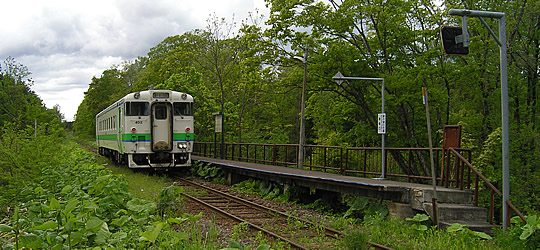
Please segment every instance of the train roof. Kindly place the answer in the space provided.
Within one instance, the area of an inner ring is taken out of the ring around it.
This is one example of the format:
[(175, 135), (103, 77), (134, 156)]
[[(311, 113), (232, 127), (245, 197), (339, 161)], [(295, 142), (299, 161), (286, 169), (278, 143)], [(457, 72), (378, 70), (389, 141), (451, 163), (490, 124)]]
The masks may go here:
[(109, 111), (118, 107), (127, 101), (152, 101), (165, 100), (173, 102), (193, 102), (193, 97), (189, 94), (181, 92), (174, 91), (168, 90), (147, 90), (143, 91), (135, 92), (128, 94), (114, 103), (97, 114), (96, 117), (98, 117), (108, 112)]
[(134, 92), (127, 95), (120, 100), (130, 101), (137, 100), (135, 101), (147, 100), (145, 101), (157, 100), (168, 99), (169, 101), (192, 102), (194, 97), (186, 93), (168, 90), (145, 90), (147, 91)]

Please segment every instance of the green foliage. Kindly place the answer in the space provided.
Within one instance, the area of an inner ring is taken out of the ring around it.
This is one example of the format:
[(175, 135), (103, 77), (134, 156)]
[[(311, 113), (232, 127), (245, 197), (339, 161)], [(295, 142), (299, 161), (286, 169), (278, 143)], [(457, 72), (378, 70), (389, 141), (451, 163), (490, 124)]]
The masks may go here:
[[(61, 153), (58, 146), (63, 138), (63, 132), (61, 128), (53, 130), (52, 126), (43, 125), (38, 127), (36, 132), (31, 126), (24, 129), (17, 129), (13, 123), (7, 123), (0, 129), (0, 169), (4, 174), (0, 176), (0, 207), (3, 208), (10, 205), (25, 186), (27, 182), (32, 181), (38, 177), (42, 168), (50, 164), (57, 164), (61, 161), (60, 157)], [(4, 214), (5, 209), (1, 209), (0, 215)]]
[(166, 214), (171, 214), (169, 213), (181, 211), (182, 207), (182, 202), (179, 197), (182, 192), (183, 194), (183, 188), (179, 187), (174, 182), (173, 184), (161, 190), (158, 196), (157, 201), (157, 208), (160, 215), (162, 218)]
[(540, 235), (537, 231), (540, 229), (538, 225), (540, 221), (538, 220), (538, 216), (533, 215), (531, 216), (524, 216), (527, 218), (527, 222), (524, 224), (522, 220), (518, 216), (511, 218), (512, 225), (508, 227), (504, 233), (502, 229), (495, 230), (494, 235), (494, 240), (498, 245), (506, 247), (508, 249), (537, 249), (540, 243)]
[(131, 91), (131, 87), (125, 76), (125, 74), (129, 68), (122, 70), (114, 67), (104, 71), (100, 77), (93, 77), (88, 89), (85, 93), (85, 97), (79, 106), (76, 114), (76, 118), (73, 124), (73, 130), (76, 135), (83, 137), (91, 137), (95, 136), (95, 116), (101, 111)]
[[(428, 142), (424, 107), (421, 101), (421, 87), (429, 88), (432, 131), (437, 131), (447, 124), (461, 124), (466, 140), (462, 145), (483, 151), (473, 153), (473, 159), (478, 157), (481, 170), (499, 188), (501, 156), (497, 136), (501, 119), (500, 106), (499, 57), (496, 43), (478, 18), (470, 18), (469, 29), (471, 35), (470, 56), (457, 58), (443, 55), (440, 45), (439, 26), (459, 24), (459, 18), (448, 16), (446, 9), (471, 6), (482, 9), (494, 9), (507, 13), (509, 56), (508, 60), (511, 149), (511, 166), (519, 166), (519, 171), (511, 171), (512, 201), (518, 208), (530, 213), (538, 211), (540, 172), (536, 166), (540, 160), (537, 122), (538, 104), (538, 26), (536, 21), (540, 7), (536, 2), (523, 0), (499, 2), (481, 0), (473, 3), (451, 0), (438, 4), (432, 1), (379, 0), (329, 1), (297, 0), (293, 1), (267, 0), (270, 15), (264, 27), (259, 16), (253, 15), (238, 28), (215, 16), (209, 17), (207, 27), (168, 37), (152, 48), (148, 55), (107, 70), (99, 77), (93, 78), (77, 113), (73, 131), (81, 135), (93, 136), (95, 114), (129, 91), (145, 90), (150, 86), (187, 92), (195, 97), (195, 127), (200, 141), (212, 141), (214, 136), (212, 114), (218, 111), (224, 112), (226, 124), (225, 135), (227, 141), (271, 143), (298, 143), (303, 67), (292, 56), (302, 54), (308, 44), (306, 112), (306, 143), (349, 146), (379, 146), (380, 138), (376, 133), (376, 114), (380, 112), (381, 92), (379, 83), (368, 81), (347, 81), (339, 85), (330, 78), (339, 71), (348, 76), (384, 77), (386, 86), (387, 132), (389, 147), (426, 147)], [(40, 108), (25, 112), (14, 111), (11, 99), (24, 103), (17, 93), (10, 98), (11, 88), (18, 93), (29, 92), (26, 69), (10, 60), (1, 82), (13, 82), (0, 97), (0, 101), (11, 104), (0, 115), (0, 119), (15, 118), (27, 125)], [(426, 164), (413, 164), (411, 171), (421, 173)], [(434, 142), (442, 142), (442, 134), (435, 134)], [(490, 26), (495, 26), (497, 21), (487, 20)], [(481, 203), (488, 205), (486, 197), (481, 197)], [(399, 166), (406, 170), (405, 162)]]
[(235, 191), (244, 193), (259, 194), (260, 190), (260, 181), (249, 179), (233, 185), (232, 186), (231, 188)]
[(421, 231), (425, 231), (428, 229), (427, 225), (424, 224), (427, 222), (429, 222), (429, 216), (428, 216), (425, 214), (417, 214), (412, 218), (406, 218), (406, 221), (410, 221), (415, 223), (411, 225), (414, 230)]
[(111, 174), (110, 170), (94, 163), (96, 156), (72, 144), (68, 144), (61, 152), (63, 154), (62, 163), (43, 167), (40, 176), (33, 182), (28, 182), (17, 197), (20, 202), (17, 206), (11, 207), (12, 215), (0, 225), (0, 233), (3, 239), (0, 243), (0, 247), (9, 249), (14, 248), (90, 248), (94, 247), (107, 248), (216, 248), (215, 240), (220, 232), (214, 228), (209, 235), (202, 235), (200, 221), (202, 214), (194, 216), (185, 214), (179, 217), (172, 217), (173, 213), (165, 213), (169, 218), (163, 221), (157, 213), (171, 210), (179, 205), (176, 199), (181, 189), (175, 186), (164, 188), (159, 195), (158, 204), (137, 198), (128, 193), (128, 185), (124, 176)]
[(487, 233), (472, 231), (467, 228), (467, 226), (462, 225), (458, 223), (454, 223), (449, 227), (445, 230), (450, 233), (462, 232), (467, 236), (473, 236), (486, 240), (490, 240), (493, 238), (492, 237), (486, 234)]
[(238, 192), (255, 194), (259, 195), (265, 199), (273, 199), (273, 200), (282, 198), (280, 194), (281, 194), (281, 187), (274, 183), (267, 181), (261, 181), (257, 180), (249, 179), (236, 184), (232, 185), (232, 189)]
[(388, 214), (388, 209), (382, 204), (374, 200), (368, 198), (362, 197), (352, 197), (351, 199), (344, 198), (344, 202), (350, 204), (348, 210), (344, 213), (343, 218), (352, 217), (359, 218), (363, 218), (365, 224), (373, 224), (377, 222), (385, 219)]
[(61, 125), (62, 114), (59, 111), (59, 107), (55, 106), (51, 109), (46, 108), (42, 101), (31, 89), (33, 81), (29, 76), (31, 75), (27, 67), (16, 62), (14, 58), (9, 57), (3, 62), (4, 66), (0, 65), (0, 103), (3, 103), (0, 107), (0, 127), (4, 127), (8, 123), (12, 123), (16, 130), (23, 130), (30, 126), (34, 127), (34, 121), (43, 126), (47, 134), (50, 130), (54, 133)]
[(221, 168), (217, 166), (214, 166), (211, 164), (199, 162), (196, 162), (191, 168), (190, 170), (192, 174), (193, 175), (198, 176), (206, 180), (217, 180), (223, 177), (225, 175), (224, 174)]
[(344, 237), (343, 238), (342, 245), (347, 249), (369, 249), (367, 242), (369, 241), (369, 235), (365, 232), (361, 230), (357, 229), (351, 229), (346, 232)]
[[(253, 249), (252, 247), (253, 246), (244, 246), (240, 243), (234, 240), (229, 240), (229, 246), (228, 248), (224, 248), (221, 250), (236, 250)], [(271, 249), (270, 245), (266, 244), (260, 244), (258, 247), (254, 248), (256, 250), (269, 250)]]
[(531, 215), (533, 216), (527, 216), (527, 223), (520, 228), (524, 231), (523, 232), (520, 236), (520, 240), (526, 240), (530, 237), (535, 234), (537, 230), (540, 230), (540, 218), (539, 218), (535, 215)]
[(233, 241), (229, 243), (234, 243), (241, 239), (241, 238), (246, 237), (249, 230), (249, 226), (248, 224), (243, 222), (244, 223), (240, 223), (233, 226), (233, 232), (231, 233), (231, 237)]
[[(426, 248), (433, 249), (500, 249), (506, 247), (497, 245), (493, 240), (483, 239), (480, 235), (465, 228), (451, 232), (441, 230), (437, 230), (433, 227), (429, 227), (425, 230), (418, 230), (418, 223), (411, 224), (400, 219), (392, 218), (369, 225), (364, 225), (362, 229), (369, 235), (369, 241), (374, 242), (395, 248), (414, 249), (422, 249)], [(414, 220), (426, 222), (425, 218), (418, 217)]]

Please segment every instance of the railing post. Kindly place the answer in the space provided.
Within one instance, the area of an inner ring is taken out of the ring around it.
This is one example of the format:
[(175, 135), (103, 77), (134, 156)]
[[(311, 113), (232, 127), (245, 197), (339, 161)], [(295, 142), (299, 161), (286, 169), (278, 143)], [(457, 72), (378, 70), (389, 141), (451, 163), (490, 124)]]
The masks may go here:
[(340, 174), (343, 174), (343, 147), (340, 146), (340, 161), (339, 166), (340, 170)]
[(478, 206), (479, 194), (479, 177), (476, 173), (475, 175), (476, 176), (475, 179), (475, 206)]
[[(313, 150), (315, 149), (312, 149), (311, 154), (309, 165), (310, 165), (309, 168), (310, 170), (314, 170), (312, 169), (313, 163)], [(304, 145), (304, 150), (306, 150), (306, 145)], [(305, 154), (302, 155), (305, 157)], [(302, 162), (304, 162), (303, 160)]]
[(412, 152), (409, 148), (408, 150), (408, 158), (407, 175), (407, 179), (409, 183), (410, 181), (410, 173), (412, 162)]
[(456, 168), (455, 171), (456, 171), (455, 176), (455, 188), (459, 188), (460, 180), (460, 172), (461, 160), (460, 162), (457, 158), (454, 164)]
[(239, 145), (239, 158), (238, 158), (241, 162), (243, 157), (242, 153), (242, 149), (243, 147), (242, 146), (244, 145), (240, 144)]
[(277, 151), (276, 146), (277, 145), (273, 144), (272, 149), (272, 165), (276, 165)]
[(231, 160), (234, 160), (235, 156), (234, 152), (235, 154), (235, 144), (234, 143), (230, 146), (232, 147), (231, 152)]
[(491, 190), (490, 195), (490, 224), (493, 224), (494, 212), (494, 192), (495, 191)]
[[(470, 189), (471, 175), (471, 168), (468, 168), (468, 189)], [(469, 149), (468, 154), (468, 161), (471, 162), (471, 152)]]
[(363, 171), (364, 173), (364, 177), (367, 177), (366, 170), (367, 172), (367, 150), (368, 149), (364, 148), (364, 163), (363, 161), (364, 165), (363, 167), (364, 171)]
[(246, 147), (246, 162), (249, 162), (250, 161), (249, 148), (249, 144), (247, 144)]
[(446, 180), (445, 183), (445, 187), (448, 188), (450, 179), (449, 172), (450, 174), (450, 167), (451, 155), (448, 149), (447, 154), (446, 171), (445, 176)]
[(460, 169), (461, 173), (460, 174), (461, 178), (461, 182), (460, 189), (463, 190), (464, 188), (464, 173), (465, 163), (462, 163), (461, 170)]
[(342, 169), (341, 171), (341, 175), (346, 175), (348, 167), (349, 155), (349, 149), (347, 148), (345, 148), (345, 164)]
[(446, 177), (445, 172), (446, 165), (445, 163), (447, 159), (446, 160), (447, 156), (448, 158), (445, 147), (444, 149), (443, 147), (442, 152), (441, 170), (441, 177), (440, 185), (443, 186), (444, 186), (444, 178)]
[(325, 147), (323, 147), (323, 161), (324, 171), (325, 173), (328, 166), (327, 165), (327, 148)]
[(255, 148), (254, 149), (255, 163), (258, 163), (258, 158), (257, 149), (257, 145), (254, 145)]
[[(436, 150), (435, 153), (434, 159), (436, 159), (435, 166), (435, 176), (438, 172), (439, 174), (440, 165), (439, 150)], [(435, 177), (436, 182), (437, 181), (437, 177)]]

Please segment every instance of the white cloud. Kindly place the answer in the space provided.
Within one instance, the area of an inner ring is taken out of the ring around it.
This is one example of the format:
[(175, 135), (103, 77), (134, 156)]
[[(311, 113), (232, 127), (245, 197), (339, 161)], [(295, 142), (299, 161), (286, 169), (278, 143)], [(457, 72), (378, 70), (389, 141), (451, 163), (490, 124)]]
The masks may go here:
[(32, 88), (42, 99), (49, 109), (58, 103), (67, 120), (72, 120), (93, 76), (98, 76), (113, 65), (145, 55), (151, 48), (168, 36), (180, 34), (197, 28), (203, 30), (206, 26), (206, 20), (212, 15), (225, 18), (229, 23), (234, 13), (236, 23), (240, 22), (257, 8), (261, 11), (265, 9), (264, 0), (201, 0), (197, 1), (157, 0), (152, 1), (122, 0), (111, 1), (107, 0), (81, 1), (63, 0), (20, 0), (1, 3), (2, 13), (0, 17), (0, 61), (10, 56), (28, 68), (35, 83)]

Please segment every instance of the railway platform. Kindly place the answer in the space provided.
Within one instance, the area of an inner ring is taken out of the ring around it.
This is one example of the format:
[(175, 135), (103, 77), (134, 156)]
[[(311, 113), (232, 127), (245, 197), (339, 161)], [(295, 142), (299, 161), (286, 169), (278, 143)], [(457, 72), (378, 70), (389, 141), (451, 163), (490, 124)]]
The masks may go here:
[[(226, 174), (227, 181), (232, 184), (242, 181), (248, 177), (272, 181), (284, 184), (286, 186), (298, 186), (317, 189), (332, 192), (363, 196), (385, 200), (391, 216), (404, 218), (411, 217), (416, 213), (424, 211), (431, 215), (431, 204), (434, 190), (432, 185), (348, 176), (324, 172), (287, 167), (203, 157), (199, 156), (192, 156), (193, 160), (211, 164), (222, 167)], [(486, 231), (493, 227), (487, 223), (487, 209), (473, 206), (473, 191), (454, 189), (437, 186), (437, 195), (440, 214), (440, 220), (450, 224), (456, 222), (463, 224), (468, 221), (472, 223), (469, 228)]]

